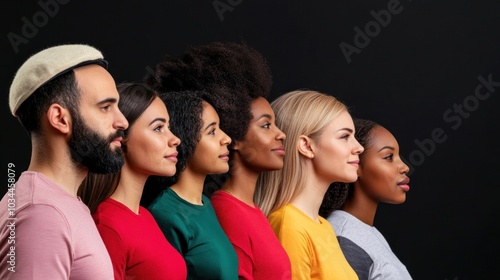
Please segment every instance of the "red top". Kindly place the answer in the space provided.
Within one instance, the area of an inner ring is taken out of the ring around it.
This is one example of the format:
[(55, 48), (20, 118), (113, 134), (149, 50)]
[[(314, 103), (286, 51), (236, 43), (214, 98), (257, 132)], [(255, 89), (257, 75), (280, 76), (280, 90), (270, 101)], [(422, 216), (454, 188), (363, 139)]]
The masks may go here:
[(136, 280), (143, 279), (181, 279), (185, 280), (187, 276), (187, 270), (185, 262), (182, 256), (166, 239), (153, 217), (147, 209), (140, 207), (139, 214), (136, 214), (127, 207), (114, 199), (108, 198), (99, 205), (97, 210), (93, 215), (94, 221), (108, 251), (112, 261), (115, 279), (132, 279)]
[(278, 279), (282, 280), (291, 279), (291, 266), (289, 257), (277, 238), (264, 214), (257, 206), (252, 207), (229, 194), (223, 191), (217, 191), (211, 197), (211, 201), (221, 225), (235, 249), (238, 256), (238, 269), (239, 279), (252, 279), (259, 280)]

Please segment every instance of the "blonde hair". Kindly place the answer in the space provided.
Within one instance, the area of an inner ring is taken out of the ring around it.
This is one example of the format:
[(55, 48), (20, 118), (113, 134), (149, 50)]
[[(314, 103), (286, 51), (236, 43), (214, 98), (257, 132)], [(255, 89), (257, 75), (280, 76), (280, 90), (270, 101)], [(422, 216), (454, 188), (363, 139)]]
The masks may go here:
[(286, 93), (275, 100), (271, 104), (276, 116), (276, 125), (288, 136), (284, 143), (285, 149), (284, 165), (281, 170), (264, 172), (261, 173), (258, 179), (254, 198), (257, 205), (259, 206), (266, 216), (288, 203), (300, 193), (304, 189), (307, 174), (304, 174), (305, 159), (297, 150), (299, 137), (304, 134), (312, 139), (318, 139), (326, 126), (327, 126), (341, 113), (348, 110), (345, 104), (334, 97), (320, 92), (308, 90), (297, 90)]

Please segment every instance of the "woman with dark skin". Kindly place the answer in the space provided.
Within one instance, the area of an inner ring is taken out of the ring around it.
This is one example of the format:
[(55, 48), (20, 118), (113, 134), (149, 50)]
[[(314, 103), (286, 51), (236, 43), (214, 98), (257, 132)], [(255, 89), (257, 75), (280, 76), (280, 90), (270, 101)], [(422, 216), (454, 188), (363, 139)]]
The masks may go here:
[[(360, 158), (357, 181), (348, 185), (348, 193), (345, 202), (341, 201), (342, 196), (332, 196), (332, 193), (328, 193), (323, 203), (323, 215), (328, 216), (328, 220), (332, 225), (339, 239), (340, 245), (347, 259), (358, 275), (359, 279), (412, 279), (405, 267), (396, 256), (383, 236), (373, 225), (377, 208), (380, 203), (401, 204), (406, 200), (406, 194), (409, 190), (409, 179), (407, 175), (409, 168), (402, 160), (399, 154), (399, 146), (396, 139), (389, 130), (371, 120), (355, 119), (355, 136), (365, 149)], [(340, 209), (336, 210), (329, 214), (326, 209), (334, 209), (340, 205)]]
[(283, 166), (285, 134), (276, 126), (274, 113), (266, 98), (270, 91), (272, 80), (270, 70), (264, 58), (254, 49), (244, 44), (215, 42), (206, 45), (190, 48), (178, 59), (166, 58), (158, 65), (154, 74), (148, 77), (148, 81), (160, 90), (172, 89), (181, 90), (192, 89), (205, 90), (208, 94), (207, 98), (212, 101), (221, 119), (221, 127), (234, 140), (230, 147), (230, 169), (228, 173), (218, 177), (211, 176), (206, 183), (207, 192), (211, 194), (211, 201), (221, 225), (228, 236), (238, 256), (238, 279), (291, 279), (291, 270), (289, 258), (273, 232), (264, 214), (254, 202), (254, 196), (257, 179), (262, 171), (280, 170)]
[(158, 223), (165, 236), (175, 248), (179, 251), (186, 261), (188, 273), (187, 279), (211, 279), (232, 280), (237, 278), (237, 256), (227, 237), (221, 227), (208, 197), (203, 194), (204, 181), (208, 174), (216, 174), (228, 172), (229, 153), (227, 146), (231, 143), (231, 139), (219, 127), (219, 117), (213, 106), (199, 96), (203, 95), (196, 92), (169, 92), (160, 94), (170, 113), (170, 129), (182, 139), (179, 150), (176, 174), (163, 186), (167, 186), (148, 207)]

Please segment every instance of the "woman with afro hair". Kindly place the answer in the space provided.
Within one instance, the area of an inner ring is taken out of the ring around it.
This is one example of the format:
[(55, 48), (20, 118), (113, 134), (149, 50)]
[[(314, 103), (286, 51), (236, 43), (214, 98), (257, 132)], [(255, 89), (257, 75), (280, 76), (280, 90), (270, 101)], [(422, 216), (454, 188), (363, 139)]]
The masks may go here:
[(206, 190), (211, 196), (211, 200), (220, 223), (232, 244), (238, 256), (238, 279), (291, 279), (291, 267), (289, 258), (273, 231), (266, 217), (254, 201), (256, 183), (261, 172), (278, 170), (283, 167), (284, 147), (285, 134), (276, 126), (274, 113), (266, 98), (270, 92), (272, 81), (271, 73), (267, 63), (259, 52), (245, 44), (229, 42), (214, 42), (201, 46), (189, 48), (179, 59), (166, 58), (156, 66), (156, 71), (146, 79), (150, 85), (160, 91), (177, 90), (204, 90), (219, 114), (221, 121), (221, 127), (233, 140), (230, 146), (230, 171), (222, 177), (211, 176), (206, 183)]
[(228, 146), (232, 140), (219, 127), (219, 117), (213, 106), (203, 99), (201, 93), (184, 91), (161, 93), (160, 97), (166, 105), (170, 115), (170, 130), (182, 140), (178, 149), (176, 172), (163, 186), (167, 186), (148, 207), (169, 242), (179, 251), (186, 261), (188, 279), (209, 279), (232, 280), (237, 279), (237, 256), (226, 235), (221, 227), (208, 197), (203, 194), (204, 181), (208, 174), (216, 174), (228, 172)]

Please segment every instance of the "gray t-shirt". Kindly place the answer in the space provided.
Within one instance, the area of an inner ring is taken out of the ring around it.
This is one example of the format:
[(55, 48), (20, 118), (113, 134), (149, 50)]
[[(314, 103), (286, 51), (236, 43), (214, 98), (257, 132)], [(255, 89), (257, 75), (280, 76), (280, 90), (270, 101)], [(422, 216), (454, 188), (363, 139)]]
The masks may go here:
[(389, 245), (384, 237), (375, 227), (369, 226), (347, 212), (340, 210), (335, 210), (327, 219), (332, 225), (339, 240), (339, 243), (344, 254), (351, 266), (356, 272), (360, 280), (368, 279), (401, 280), (412, 279), (407, 269), (392, 251)]

